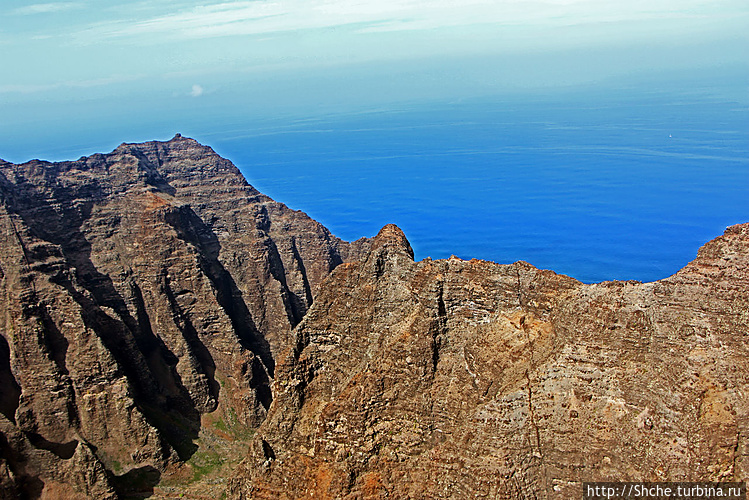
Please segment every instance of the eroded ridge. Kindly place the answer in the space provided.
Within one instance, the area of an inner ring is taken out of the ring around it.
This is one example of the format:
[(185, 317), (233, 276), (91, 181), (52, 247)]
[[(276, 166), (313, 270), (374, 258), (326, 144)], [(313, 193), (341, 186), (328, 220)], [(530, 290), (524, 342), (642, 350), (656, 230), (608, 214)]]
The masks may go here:
[[(110, 498), (123, 494), (150, 494), (163, 473), (190, 459), (205, 442), (230, 442), (248, 434), (264, 419), (272, 398), (271, 384), (276, 356), (305, 313), (324, 278), (340, 263), (357, 257), (369, 245), (365, 239), (351, 245), (336, 238), (317, 222), (255, 191), (230, 162), (194, 140), (178, 136), (167, 142), (124, 144), (111, 153), (57, 164), (35, 160), (18, 165), (0, 161), (0, 290), (4, 313), (0, 325), (1, 431), (3, 435), (2, 485), (11, 495)], [(202, 436), (209, 427), (216, 432)]]
[(696, 259), (676, 275), (655, 283), (611, 282), (589, 285), (520, 262), (510, 265), (456, 259), (413, 262), (409, 244), (397, 228), (387, 226), (374, 241), (366, 260), (337, 267), (296, 331), (296, 345), (278, 362), (274, 401), (257, 437), (240, 477), (233, 481), (230, 498), (578, 498), (584, 481), (620, 480), (625, 481), (742, 481), (747, 479), (747, 427), (749, 420), (749, 223), (728, 228), (724, 235), (704, 245)]

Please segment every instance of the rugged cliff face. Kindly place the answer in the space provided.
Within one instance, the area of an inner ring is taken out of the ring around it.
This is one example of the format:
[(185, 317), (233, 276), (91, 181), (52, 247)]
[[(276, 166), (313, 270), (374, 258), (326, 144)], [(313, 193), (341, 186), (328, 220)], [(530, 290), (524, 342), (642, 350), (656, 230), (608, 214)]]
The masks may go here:
[[(4, 313), (0, 321), (0, 424), (2, 456), (0, 472), (4, 494), (74, 498), (113, 498), (118, 493), (148, 492), (168, 466), (190, 459), (205, 441), (233, 441), (262, 423), (272, 398), (270, 384), (274, 371), (274, 359), (306, 311), (324, 278), (341, 262), (358, 258), (369, 246), (365, 239), (352, 244), (339, 240), (312, 219), (256, 192), (231, 163), (193, 140), (177, 136), (172, 141), (121, 145), (114, 152), (62, 163), (34, 161), (19, 165), (0, 162), (0, 298)], [(217, 433), (201, 438), (201, 430), (212, 423)]]
[(656, 283), (614, 282), (589, 285), (520, 262), (510, 265), (456, 259), (415, 262), (409, 245), (399, 228), (387, 225), (375, 239), (369, 256), (362, 262), (340, 266), (324, 284), (312, 308), (295, 331), (296, 343), (278, 364), (274, 400), (267, 418), (260, 428), (242, 474), (232, 483), (231, 498), (580, 498), (583, 481), (626, 480), (746, 480), (749, 476), (749, 292), (749, 225), (729, 227), (725, 235), (703, 246), (696, 260), (674, 276)]
[(386, 226), (375, 239), (343, 243), (311, 219), (265, 197), (249, 186), (232, 164), (196, 142), (177, 135), (172, 141), (122, 145), (111, 153), (60, 163), (0, 164), (0, 301), (5, 309), (0, 322), (0, 498), (220, 498), (223, 492), (229, 498), (579, 498), (582, 480), (749, 480), (749, 224), (734, 227), (702, 248), (695, 261), (674, 276), (656, 283), (612, 282), (590, 285), (520, 262), (510, 265), (456, 259), (415, 262), (408, 240), (396, 226)]

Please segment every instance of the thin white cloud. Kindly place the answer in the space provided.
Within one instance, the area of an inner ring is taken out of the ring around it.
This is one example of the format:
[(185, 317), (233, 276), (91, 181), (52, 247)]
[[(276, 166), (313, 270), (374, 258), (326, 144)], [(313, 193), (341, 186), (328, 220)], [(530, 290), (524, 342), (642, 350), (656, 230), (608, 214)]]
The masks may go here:
[(13, 14), (20, 15), (31, 15), (38, 14), (53, 13), (81, 8), (85, 5), (79, 2), (53, 2), (51, 3), (44, 3), (34, 4), (18, 8), (12, 11)]
[(500, 26), (561, 26), (583, 24), (673, 19), (683, 16), (711, 17), (736, 9), (736, 2), (731, 0), (631, 0), (624, 2), (617, 0), (378, 0), (240, 0), (232, 2), (205, 4), (146, 19), (117, 20), (93, 26), (79, 35), (79, 41), (86, 43), (108, 38), (125, 38), (153, 42), (155, 37), (165, 37), (171, 39), (190, 39), (250, 35), (265, 35), (283, 32), (347, 27), (358, 32), (430, 30), (439, 28), (491, 24)]
[(196, 84), (194, 84), (191, 89), (190, 96), (194, 97), (198, 97), (202, 96), (204, 92), (204, 88), (200, 85)]

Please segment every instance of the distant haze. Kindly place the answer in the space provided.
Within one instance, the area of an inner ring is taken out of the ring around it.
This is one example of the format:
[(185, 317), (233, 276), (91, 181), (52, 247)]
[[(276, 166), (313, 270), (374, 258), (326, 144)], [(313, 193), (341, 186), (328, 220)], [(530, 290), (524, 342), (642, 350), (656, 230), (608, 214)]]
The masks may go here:
[(20, 161), (49, 150), (52, 143), (59, 145), (61, 157), (73, 142), (84, 150), (129, 140), (169, 137), (172, 133), (196, 131), (196, 123), (214, 131), (223, 122), (241, 122), (256, 116), (301, 115), (352, 111), (417, 99), (455, 100), (519, 89), (596, 85), (672, 71), (693, 75), (728, 70), (745, 84), (749, 5), (743, 0), (710, 1), (694, 0), (551, 0), (547, 1), (421, 0), (348, 1), (340, 0), (270, 0), (207, 2), (160, 0), (130, 2), (89, 0), (30, 4), (19, 0), (5, 0), (0, 8), (0, 128), (0, 157)]
[(151, 0), (139, 2), (92, 0), (35, 3), (3, 0), (0, 11), (0, 158), (19, 163), (30, 159), (65, 160), (114, 149), (119, 143), (169, 139), (176, 133), (195, 138), (234, 162), (256, 188), (295, 209), (302, 209), (345, 240), (374, 235), (386, 223), (397, 223), (408, 235), (417, 258), (459, 256), (510, 262), (520, 259), (585, 280), (664, 278), (692, 260), (700, 244), (722, 233), (727, 225), (749, 221), (749, 3), (745, 0), (432, 0), (267, 0), (237, 1)]

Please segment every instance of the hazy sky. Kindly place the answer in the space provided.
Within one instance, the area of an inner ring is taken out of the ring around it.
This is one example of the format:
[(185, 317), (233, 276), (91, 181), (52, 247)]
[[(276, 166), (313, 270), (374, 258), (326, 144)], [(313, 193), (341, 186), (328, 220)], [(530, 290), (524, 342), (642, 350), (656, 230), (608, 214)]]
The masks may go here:
[(16, 147), (20, 138), (54, 136), (54, 122), (66, 116), (75, 131), (100, 130), (111, 120), (150, 132), (142, 124), (170, 121), (177, 123), (186, 115), (237, 121), (243, 114), (321, 110), (420, 98), (459, 98), (517, 88), (578, 85), (673, 70), (698, 73), (706, 68), (747, 68), (749, 5), (745, 0), (554, 0), (542, 1), (486, 0), (267, 0), (237, 1), (151, 0), (143, 2), (92, 0), (40, 3), (4, 0), (0, 6), (0, 114), (4, 115), (0, 148)]

